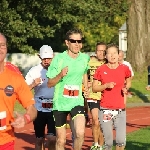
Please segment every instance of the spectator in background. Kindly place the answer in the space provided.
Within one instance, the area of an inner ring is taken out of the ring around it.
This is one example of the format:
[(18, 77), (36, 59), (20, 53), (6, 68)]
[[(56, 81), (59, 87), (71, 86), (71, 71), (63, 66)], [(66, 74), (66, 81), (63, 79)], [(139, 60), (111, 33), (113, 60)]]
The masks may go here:
[(119, 63), (124, 64), (128, 66), (131, 72), (131, 80), (133, 78), (134, 74), (131, 64), (127, 61), (124, 60), (124, 51), (120, 50), (119, 51)]
[[(120, 50), (119, 51), (119, 63), (123, 64), (129, 67), (129, 68), (131, 72), (131, 79), (133, 79), (134, 75), (134, 74), (131, 64), (127, 61), (124, 60), (124, 51)], [(132, 94), (129, 90), (128, 92), (124, 97), (124, 102), (126, 106), (127, 101), (127, 97), (132, 97)]]

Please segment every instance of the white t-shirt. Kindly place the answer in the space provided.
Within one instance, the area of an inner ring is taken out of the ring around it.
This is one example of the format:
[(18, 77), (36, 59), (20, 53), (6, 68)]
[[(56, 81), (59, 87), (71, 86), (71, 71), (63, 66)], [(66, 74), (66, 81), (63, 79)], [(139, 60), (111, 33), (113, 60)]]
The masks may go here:
[(130, 63), (126, 61), (123, 61), (123, 63), (121, 63), (129, 67), (129, 69), (131, 72), (131, 76), (134, 76), (134, 73), (132, 67)]
[(53, 97), (54, 95), (54, 87), (50, 88), (47, 87), (48, 77), (47, 79), (46, 74), (47, 70), (43, 68), (43, 67), (40, 63), (39, 65), (32, 67), (27, 74), (25, 78), (26, 79), (26, 83), (29, 85), (31, 85), (36, 78), (41, 78), (42, 81), (41, 84), (40, 84), (35, 87), (34, 88), (34, 94), (35, 102), (36, 100), (35, 106), (38, 111), (47, 112), (51, 112), (52, 110), (51, 106)]

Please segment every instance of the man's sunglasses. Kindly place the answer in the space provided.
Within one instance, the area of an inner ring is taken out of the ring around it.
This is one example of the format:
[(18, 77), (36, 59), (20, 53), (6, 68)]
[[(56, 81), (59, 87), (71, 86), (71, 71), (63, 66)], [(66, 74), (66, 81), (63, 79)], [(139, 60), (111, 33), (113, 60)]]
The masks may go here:
[(82, 43), (82, 40), (78, 40), (71, 39), (67, 40), (70, 41), (72, 43)]

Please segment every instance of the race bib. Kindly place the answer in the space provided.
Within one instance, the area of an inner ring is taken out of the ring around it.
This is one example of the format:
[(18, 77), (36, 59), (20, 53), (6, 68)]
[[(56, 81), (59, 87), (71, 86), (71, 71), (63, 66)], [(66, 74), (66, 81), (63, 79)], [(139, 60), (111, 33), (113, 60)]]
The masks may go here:
[(69, 98), (78, 98), (79, 94), (79, 86), (77, 85), (65, 85), (64, 87), (63, 96)]
[(52, 110), (53, 106), (53, 104), (52, 99), (43, 99), (42, 102), (42, 108)]
[(118, 111), (114, 110), (103, 110), (103, 122), (108, 122), (109, 121), (114, 117), (118, 115)]
[(5, 130), (6, 128), (6, 111), (2, 111), (4, 112), (0, 112), (0, 130)]

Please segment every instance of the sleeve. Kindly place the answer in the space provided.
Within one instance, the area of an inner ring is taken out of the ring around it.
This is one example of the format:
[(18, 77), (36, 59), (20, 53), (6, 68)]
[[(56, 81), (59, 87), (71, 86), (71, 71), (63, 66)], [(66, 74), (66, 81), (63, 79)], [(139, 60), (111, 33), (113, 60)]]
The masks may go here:
[(11, 70), (19, 74), (19, 75), (23, 75), (22, 74), (18, 67), (13, 64), (9, 62), (6, 62), (6, 67)]
[(100, 68), (98, 68), (98, 70), (97, 68), (93, 77), (93, 79), (101, 81)]
[(131, 72), (131, 76), (134, 76), (134, 74), (131, 64), (129, 62), (128, 66)]
[(58, 76), (59, 72), (59, 64), (62, 63), (62, 60), (59, 60), (58, 56), (57, 58), (57, 54), (52, 60), (52, 61), (49, 67), (48, 66), (48, 70), (46, 74), (46, 75), (48, 78), (52, 78), (56, 77), (57, 74)]
[(87, 62), (86, 67), (84, 73), (84, 74), (88, 74), (87, 73), (90, 67), (89, 66), (90, 57), (87, 55)]
[(32, 70), (34, 69), (31, 68), (25, 77), (25, 80), (28, 85), (31, 85), (33, 83), (34, 79), (33, 75), (33, 71)]
[(29, 87), (26, 83), (24, 79), (20, 77), (18, 77), (17, 82), (17, 88), (16, 92), (18, 100), (22, 105), (25, 109), (26, 108), (31, 105), (34, 104), (35, 104), (35, 100), (34, 100), (32, 92), (31, 92)]
[(131, 72), (128, 66), (125, 66), (125, 78), (127, 78), (131, 77)]

